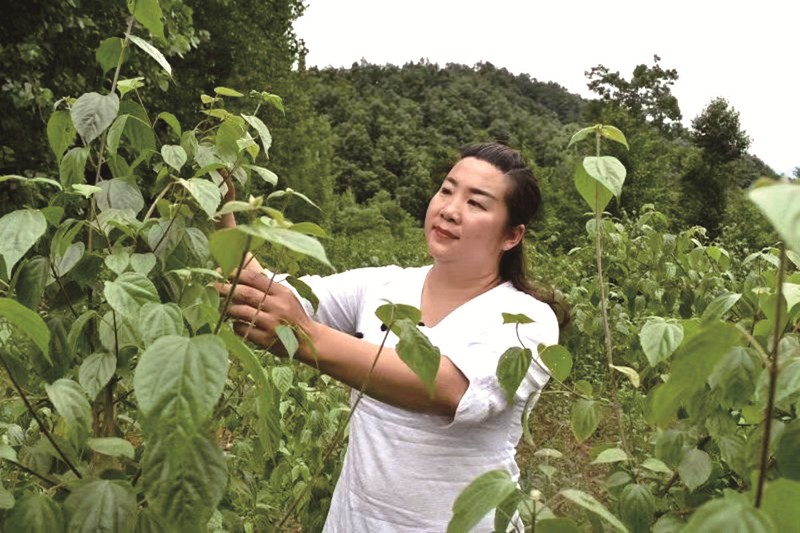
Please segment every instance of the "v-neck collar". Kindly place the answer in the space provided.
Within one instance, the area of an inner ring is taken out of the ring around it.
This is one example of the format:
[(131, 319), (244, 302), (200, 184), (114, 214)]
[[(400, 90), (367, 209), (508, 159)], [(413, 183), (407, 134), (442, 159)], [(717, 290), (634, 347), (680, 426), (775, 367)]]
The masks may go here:
[[(462, 310), (477, 300), (481, 299), (484, 295), (488, 295), (497, 289), (505, 286), (511, 282), (503, 280), (502, 282), (487, 290), (472, 297), (454, 308), (442, 317), (434, 324), (422, 323), (421, 326), (430, 329), (436, 328), (453, 316), (457, 314)], [(429, 265), (426, 267), (421, 268), (418, 291), (419, 295), (418, 300), (418, 308), (422, 315), (422, 300), (425, 283), (433, 265)]]

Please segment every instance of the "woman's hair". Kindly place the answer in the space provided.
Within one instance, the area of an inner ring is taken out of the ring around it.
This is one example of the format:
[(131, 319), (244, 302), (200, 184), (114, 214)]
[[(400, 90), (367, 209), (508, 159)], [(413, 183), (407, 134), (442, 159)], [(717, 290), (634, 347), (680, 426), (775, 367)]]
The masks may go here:
[[(518, 151), (500, 143), (481, 143), (467, 146), (461, 149), (460, 158), (472, 157), (488, 163), (500, 170), (507, 178), (509, 186), (505, 199), (508, 213), (508, 227), (512, 228), (521, 224), (527, 226), (539, 210), (541, 203), (541, 192), (537, 181), (532, 171)], [(499, 271), (501, 279), (511, 282), (516, 289), (531, 295), (549, 305), (554, 311), (562, 328), (569, 322), (569, 311), (566, 302), (550, 287), (539, 282), (534, 283), (528, 276), (524, 252), (524, 237), (515, 247), (503, 253), (500, 260)]]

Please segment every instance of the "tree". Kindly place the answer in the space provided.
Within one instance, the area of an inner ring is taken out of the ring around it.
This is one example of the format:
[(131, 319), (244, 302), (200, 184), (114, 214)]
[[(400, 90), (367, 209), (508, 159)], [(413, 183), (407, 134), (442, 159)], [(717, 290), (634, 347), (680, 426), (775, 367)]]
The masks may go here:
[(663, 69), (659, 63), (660, 59), (659, 55), (654, 55), (654, 66), (639, 64), (634, 69), (630, 80), (625, 79), (618, 71), (612, 72), (601, 64), (594, 67), (584, 74), (589, 78), (588, 88), (600, 95), (600, 102), (625, 110), (640, 121), (652, 124), (665, 132), (679, 130), (682, 116), (677, 99), (671, 92), (671, 88), (679, 76), (675, 69)]
[(711, 161), (722, 163), (735, 160), (743, 156), (746, 152), (750, 145), (750, 139), (746, 132), (741, 129), (739, 114), (724, 98), (718, 97), (712, 100), (692, 122), (692, 138), (694, 143), (703, 150), (706, 158)]

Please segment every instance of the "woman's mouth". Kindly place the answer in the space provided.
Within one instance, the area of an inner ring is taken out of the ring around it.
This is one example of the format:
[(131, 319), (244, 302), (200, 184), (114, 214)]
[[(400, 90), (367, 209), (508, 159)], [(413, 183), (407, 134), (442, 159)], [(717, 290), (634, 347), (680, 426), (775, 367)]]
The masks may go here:
[(437, 226), (433, 226), (433, 230), (436, 235), (441, 238), (453, 239), (457, 239), (456, 235), (452, 233)]

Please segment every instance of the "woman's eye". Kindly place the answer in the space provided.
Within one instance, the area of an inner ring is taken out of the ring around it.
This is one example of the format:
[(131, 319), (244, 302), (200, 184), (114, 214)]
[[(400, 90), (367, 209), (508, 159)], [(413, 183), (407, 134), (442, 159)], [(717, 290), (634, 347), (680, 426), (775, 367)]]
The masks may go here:
[(485, 207), (480, 203), (475, 200), (469, 200), (468, 203), (470, 205), (478, 208), (482, 210), (485, 210)]
[(442, 188), (440, 191), (441, 194), (445, 195), (449, 195), (451, 194), (451, 190), (447, 188)]

